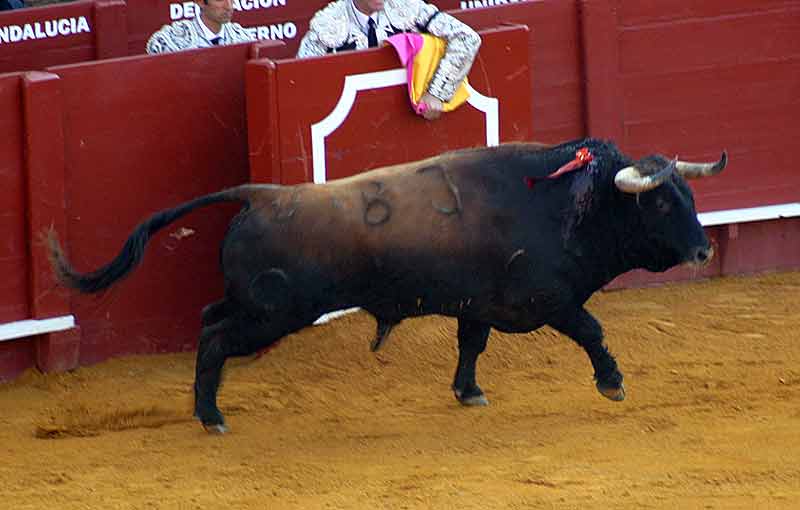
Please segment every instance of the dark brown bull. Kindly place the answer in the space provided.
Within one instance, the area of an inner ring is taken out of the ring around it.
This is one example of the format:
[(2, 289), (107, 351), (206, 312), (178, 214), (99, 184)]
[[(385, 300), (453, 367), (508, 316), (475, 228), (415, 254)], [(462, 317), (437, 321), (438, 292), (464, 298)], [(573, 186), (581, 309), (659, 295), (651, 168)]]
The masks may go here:
[[(587, 139), (547, 148), (530, 143), (452, 152), (422, 161), (379, 169), (322, 185), (246, 185), (211, 194), (157, 214), (139, 224), (113, 262), (87, 275), (73, 270), (55, 240), (51, 244), (55, 272), (65, 285), (87, 293), (104, 289), (129, 273), (141, 260), (147, 242), (155, 232), (194, 209), (218, 202), (239, 201), (246, 205), (232, 222), (221, 248), (226, 297), (205, 308), (196, 364), (195, 412), (208, 431), (226, 431), (215, 397), (226, 358), (251, 354), (312, 323), (326, 312), (361, 306), (378, 320), (373, 349), (378, 349), (395, 324), (408, 317), (437, 313), (458, 318), (459, 360), (452, 387), (458, 401), (468, 406), (488, 403), (475, 379), (475, 366), (492, 327), (507, 332), (528, 332), (547, 324), (575, 340), (586, 351), (593, 366), (598, 390), (613, 401), (624, 399), (623, 377), (605, 346), (600, 325), (583, 306), (589, 297), (619, 274), (638, 267), (660, 272), (681, 263), (707, 264), (713, 253), (696, 215), (692, 194), (684, 179), (712, 175), (724, 169), (726, 157), (715, 163), (686, 163), (651, 155), (635, 163), (609, 142)], [(571, 161), (579, 149), (587, 149), (592, 157), (586, 166), (553, 179), (544, 178)]]

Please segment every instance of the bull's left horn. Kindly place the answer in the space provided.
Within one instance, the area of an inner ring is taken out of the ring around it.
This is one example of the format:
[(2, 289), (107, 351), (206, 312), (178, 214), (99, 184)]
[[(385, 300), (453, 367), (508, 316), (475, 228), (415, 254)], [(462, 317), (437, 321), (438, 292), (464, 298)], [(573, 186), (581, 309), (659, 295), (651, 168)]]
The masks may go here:
[(677, 160), (676, 169), (679, 174), (686, 179), (691, 179), (716, 175), (722, 171), (727, 166), (727, 153), (723, 150), (720, 160), (714, 163), (697, 163), (678, 161)]
[(624, 168), (617, 173), (614, 180), (616, 187), (621, 191), (627, 193), (642, 193), (654, 189), (666, 181), (675, 170), (677, 160), (673, 160), (661, 170), (652, 175), (643, 176), (635, 166), (631, 166)]

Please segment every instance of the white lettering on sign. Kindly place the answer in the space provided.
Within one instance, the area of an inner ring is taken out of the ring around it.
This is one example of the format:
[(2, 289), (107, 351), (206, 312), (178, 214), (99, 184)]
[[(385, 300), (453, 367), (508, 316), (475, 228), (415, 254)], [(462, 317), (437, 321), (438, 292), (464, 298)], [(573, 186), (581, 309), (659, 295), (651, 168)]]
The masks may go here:
[(28, 23), (21, 25), (16, 25), (0, 26), (0, 44), (7, 43), (15, 43), (24, 41), (58, 37), (91, 32), (89, 24), (86, 17), (82, 16), (77, 18), (66, 18)]
[(273, 25), (250, 27), (243, 27), (251, 36), (260, 40), (277, 40), (292, 39), (297, 36), (297, 26), (292, 22), (283, 23)]
[[(286, 6), (288, 0), (232, 0), (233, 9), (237, 11), (247, 11), (261, 9), (267, 9), (277, 7)], [(169, 7), (171, 21), (183, 19), (193, 18), (200, 14), (200, 7), (194, 2), (183, 2), (179, 3), (172, 3)]]
[(516, 3), (528, 1), (529, 0), (471, 0), (467, 1), (460, 1), (460, 9), (469, 9), (486, 7), (504, 5), (512, 3)]

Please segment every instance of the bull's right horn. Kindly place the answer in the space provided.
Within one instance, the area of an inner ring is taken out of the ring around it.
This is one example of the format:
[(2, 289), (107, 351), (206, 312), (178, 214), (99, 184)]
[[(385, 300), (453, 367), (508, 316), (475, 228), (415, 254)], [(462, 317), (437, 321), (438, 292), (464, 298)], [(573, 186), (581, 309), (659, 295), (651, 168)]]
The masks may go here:
[(678, 161), (677, 160), (676, 169), (679, 174), (686, 179), (691, 179), (716, 175), (722, 171), (727, 166), (727, 153), (723, 150), (720, 160), (714, 163), (697, 163)]
[(635, 166), (629, 166), (624, 168), (617, 173), (614, 180), (616, 187), (622, 192), (635, 194), (645, 192), (654, 189), (666, 181), (675, 170), (677, 160), (672, 160), (669, 164), (655, 174), (643, 176)]

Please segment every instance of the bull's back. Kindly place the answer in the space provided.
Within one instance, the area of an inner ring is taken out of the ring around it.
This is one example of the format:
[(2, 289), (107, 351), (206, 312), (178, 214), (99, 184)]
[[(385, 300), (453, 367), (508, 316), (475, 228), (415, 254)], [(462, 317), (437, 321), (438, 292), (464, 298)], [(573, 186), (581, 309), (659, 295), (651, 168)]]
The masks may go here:
[(525, 250), (529, 257), (538, 257), (529, 238), (536, 235), (536, 213), (531, 211), (523, 185), (499, 171), (484, 172), (473, 156), (456, 158), (438, 158), (382, 169), (322, 185), (302, 185), (275, 189), (252, 203), (250, 210), (232, 231), (223, 253), (227, 276), (229, 266), (241, 268), (238, 275), (231, 275), (242, 292), (248, 284), (245, 280), (267, 271), (280, 271), (290, 281), (289, 285), (318, 300), (342, 301), (334, 304), (364, 305), (360, 300), (427, 296), (431, 299), (440, 300), (497, 292), (506, 275), (508, 262), (518, 250)]

